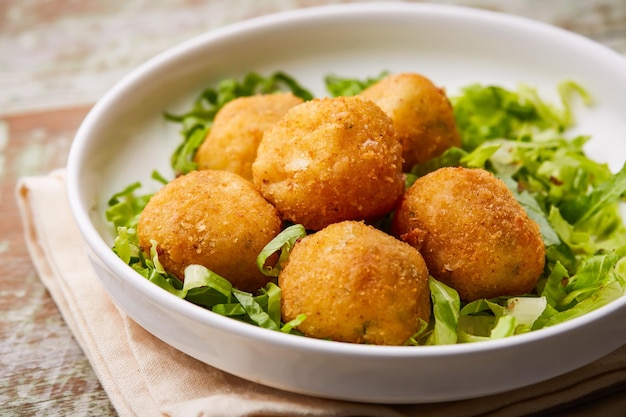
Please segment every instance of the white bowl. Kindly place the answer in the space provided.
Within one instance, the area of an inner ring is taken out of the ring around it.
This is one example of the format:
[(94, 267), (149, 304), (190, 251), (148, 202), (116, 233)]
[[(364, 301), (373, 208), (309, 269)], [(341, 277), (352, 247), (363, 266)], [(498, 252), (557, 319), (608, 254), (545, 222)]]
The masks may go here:
[(589, 154), (619, 169), (625, 158), (626, 60), (610, 50), (580, 36), (544, 24), (501, 14), (458, 7), (402, 3), (369, 3), (305, 9), (253, 19), (202, 35), (163, 53), (132, 72), (99, 101), (85, 119), (73, 143), (68, 164), (68, 184), (72, 211), (90, 250), (89, 257), (111, 297), (129, 316), (163, 341), (208, 364), (248, 380), (294, 392), (323, 397), (367, 402), (398, 403), (438, 402), (484, 396), (547, 380), (597, 359), (626, 343), (626, 297), (584, 316), (550, 328), (501, 340), (449, 346), (405, 347), (366, 346), (311, 339), (270, 331), (222, 317), (174, 296), (136, 274), (111, 251), (112, 235), (103, 215), (106, 199), (136, 179), (148, 184), (153, 169), (169, 173), (169, 155), (180, 141), (177, 125), (163, 121), (162, 112), (186, 109), (200, 90), (224, 78), (239, 77), (252, 70), (267, 75), (278, 69), (289, 73), (316, 94), (324, 95), (323, 77), (330, 73), (355, 77), (376, 76), (383, 70), (420, 72), (453, 94), (460, 86), (478, 82), (514, 87), (519, 81), (538, 87), (543, 95), (554, 91), (558, 82), (566, 78), (574, 79), (590, 91), (597, 103), (593, 109), (576, 108), (580, 130), (595, 136), (588, 148)]

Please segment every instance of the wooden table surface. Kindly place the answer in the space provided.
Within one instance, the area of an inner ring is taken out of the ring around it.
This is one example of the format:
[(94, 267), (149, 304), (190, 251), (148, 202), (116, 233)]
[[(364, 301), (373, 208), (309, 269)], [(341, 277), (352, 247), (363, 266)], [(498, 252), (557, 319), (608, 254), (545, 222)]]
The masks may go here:
[[(349, 1), (313, 0), (104, 0), (83, 2), (68, 0), (0, 0), (0, 280), (0, 416), (112, 416), (117, 415), (87, 361), (35, 271), (24, 243), (23, 232), (14, 197), (15, 182), (22, 176), (44, 174), (65, 164), (74, 133), (91, 106), (105, 91), (133, 68), (157, 53), (187, 38), (230, 23), (263, 14), (289, 9)], [(497, 10), (541, 20), (582, 34), (626, 54), (626, 0), (458, 0), (437, 2)]]

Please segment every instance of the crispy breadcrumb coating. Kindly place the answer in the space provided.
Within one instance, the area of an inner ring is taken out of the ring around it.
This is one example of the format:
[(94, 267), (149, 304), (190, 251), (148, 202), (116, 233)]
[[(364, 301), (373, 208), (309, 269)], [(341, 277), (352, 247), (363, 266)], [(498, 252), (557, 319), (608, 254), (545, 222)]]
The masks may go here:
[(409, 245), (373, 227), (360, 222), (344, 221), (329, 226), (314, 234), (306, 236), (294, 246), (287, 263), (279, 277), (279, 285), (282, 290), (282, 312), (284, 321), (292, 320), (300, 314), (306, 314), (306, 320), (297, 328), (307, 336), (345, 342), (386, 345), (402, 345), (420, 329), (420, 319), (428, 323), (431, 307), (426, 264), (418, 251)]
[(402, 172), (401, 146), (398, 141), (390, 118), (372, 101), (359, 97), (339, 97), (312, 100), (294, 107), (276, 124), (266, 132), (259, 146), (256, 160), (253, 165), (253, 181), (265, 197), (277, 207), (285, 220), (303, 224), (308, 230), (319, 230), (330, 224), (345, 220), (374, 219), (384, 215), (394, 208), (403, 191), (404, 179)]
[(504, 183), (486, 170), (456, 167), (452, 168), (442, 168), (418, 179), (406, 192), (392, 224), (394, 234), (419, 249), (427, 264), (431, 275), (457, 290), (463, 300), (468, 301), (484, 298), (531, 293), (544, 269), (545, 249), (538, 225), (530, 219)]
[(362, 92), (361, 96), (371, 99), (387, 113), (393, 121), (394, 127), (403, 146), (403, 170), (408, 173), (414, 165), (438, 156), (451, 146), (461, 146), (460, 136), (457, 129), (452, 106), (444, 90), (434, 85), (431, 80), (421, 75), (413, 73), (400, 73), (387, 76)]
[(264, 131), (275, 124), (290, 108), (304, 101), (291, 93), (277, 93), (236, 98), (224, 105), (216, 115), (211, 129), (195, 155), (195, 161), (198, 165), (198, 169), (209, 169), (226, 170), (240, 175), (246, 179), (251, 180), (252, 176), (251, 166), (256, 157), (258, 145), (262, 138)]
[(226, 171), (204, 170), (191, 172), (168, 183), (153, 196), (141, 213), (137, 231), (140, 246), (145, 253), (149, 253), (152, 240), (156, 240), (159, 259), (166, 271), (183, 280), (185, 268), (191, 264), (199, 264), (229, 280), (236, 288), (253, 292), (262, 287), (270, 280), (257, 269), (256, 257), (265, 245), (280, 232), (282, 223), (276, 209), (262, 197), (250, 182), (235, 174)]

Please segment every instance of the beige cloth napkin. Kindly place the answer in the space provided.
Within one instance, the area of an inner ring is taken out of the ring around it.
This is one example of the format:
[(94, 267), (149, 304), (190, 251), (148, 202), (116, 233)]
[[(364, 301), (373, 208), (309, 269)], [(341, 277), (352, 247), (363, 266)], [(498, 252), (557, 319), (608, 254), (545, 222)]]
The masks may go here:
[[(435, 417), (446, 416), (466, 417), (479, 416), (525, 416), (614, 392), (606, 401), (595, 401), (593, 416), (612, 416), (625, 415), (626, 401), (620, 390), (626, 389), (626, 346), (592, 364), (564, 376), (526, 388), (488, 397), (449, 403), (393, 406), (354, 403), (314, 398), (265, 387), (225, 373), (185, 355), (157, 339), (130, 319), (113, 304), (93, 271), (84, 251), (85, 245), (74, 223), (68, 204), (63, 170), (57, 170), (46, 176), (22, 178), (17, 184), (16, 195), (22, 216), (26, 239), (35, 267), (90, 362), (119, 415), (123, 417), (164, 416), (376, 416), (384, 417), (421, 416)], [(567, 411), (568, 416), (580, 415), (574, 411)]]

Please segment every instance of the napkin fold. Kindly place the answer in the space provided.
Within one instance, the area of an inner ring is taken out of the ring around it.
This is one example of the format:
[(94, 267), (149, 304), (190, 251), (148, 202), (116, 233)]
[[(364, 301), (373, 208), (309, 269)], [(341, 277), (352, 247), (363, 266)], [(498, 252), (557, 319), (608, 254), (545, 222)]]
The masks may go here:
[(316, 398), (282, 391), (241, 379), (216, 369), (178, 351), (147, 332), (113, 304), (88, 261), (84, 243), (71, 214), (66, 194), (65, 171), (61, 169), (44, 176), (21, 178), (16, 187), (16, 196), (23, 222), (26, 243), (41, 280), (47, 288), (76, 339), (90, 362), (120, 417), (168, 416), (239, 417), (266, 416), (314, 416), (441, 417), (445, 416), (468, 417), (482, 417), (546, 415), (548, 411), (562, 410), (568, 416), (586, 415), (583, 403), (592, 399), (605, 399), (593, 403), (593, 416), (625, 416), (626, 396), (621, 394), (626, 388), (626, 345), (595, 362), (568, 374), (525, 388), (487, 397), (439, 404), (393, 405), (364, 404)]

